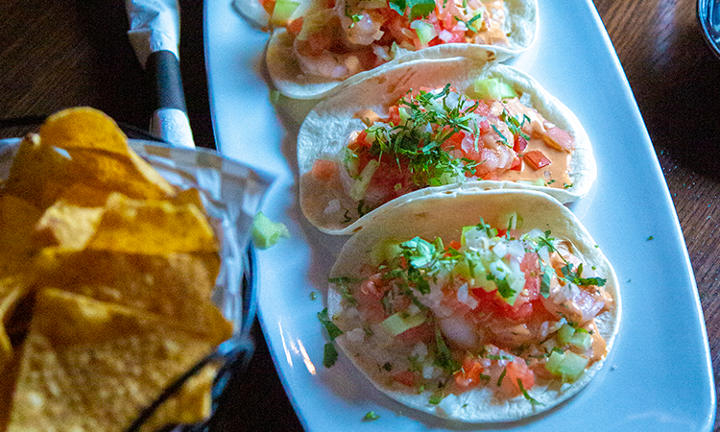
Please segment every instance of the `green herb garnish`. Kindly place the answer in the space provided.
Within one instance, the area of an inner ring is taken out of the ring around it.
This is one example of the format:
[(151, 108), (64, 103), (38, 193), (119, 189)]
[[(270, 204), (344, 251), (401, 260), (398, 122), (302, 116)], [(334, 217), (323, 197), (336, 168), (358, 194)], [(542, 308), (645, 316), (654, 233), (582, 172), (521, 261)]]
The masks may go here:
[(324, 326), (332, 342), (337, 336), (340, 336), (343, 332), (330, 320), (327, 307), (317, 314), (318, 319)]
[(324, 345), (323, 365), (327, 368), (329, 368), (334, 365), (338, 357), (338, 353), (333, 343), (329, 342)]
[(363, 418), (363, 421), (372, 421), (376, 420), (380, 418), (380, 415), (377, 414), (373, 411), (369, 411), (368, 414), (367, 412)]
[(521, 379), (519, 378), (518, 377), (517, 382), (519, 387), (524, 397), (533, 405), (544, 405), (535, 399), (531, 397), (527, 391), (524, 387)]

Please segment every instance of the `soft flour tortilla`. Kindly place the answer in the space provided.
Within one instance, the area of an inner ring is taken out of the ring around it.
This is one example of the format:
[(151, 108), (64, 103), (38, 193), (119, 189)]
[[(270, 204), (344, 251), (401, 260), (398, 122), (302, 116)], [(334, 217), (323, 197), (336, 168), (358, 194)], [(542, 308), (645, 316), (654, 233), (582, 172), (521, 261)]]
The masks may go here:
[[(345, 87), (402, 63), (419, 60), (465, 57), (490, 61), (504, 61), (518, 55), (531, 47), (538, 33), (538, 7), (537, 0), (504, 0), (507, 12), (505, 26), (509, 47), (463, 43), (452, 43), (433, 46), (416, 51), (399, 50), (395, 59), (374, 69), (362, 72), (344, 80), (333, 79), (303, 74), (299, 67), (293, 48), (293, 39), (285, 29), (275, 30), (269, 42), (266, 53), (266, 61), (270, 78), (277, 89), (286, 96), (297, 99), (319, 99), (327, 97)], [(307, 8), (313, 8), (312, 4)]]
[[(480, 216), (488, 223), (496, 226), (506, 220), (502, 218), (509, 212), (517, 212), (523, 219), (522, 231), (529, 231), (534, 228), (551, 231), (552, 237), (570, 240), (575, 248), (573, 252), (585, 262), (596, 266), (598, 275), (607, 279), (605, 290), (615, 299), (611, 310), (600, 315), (595, 320), (610, 352), (614, 343), (621, 316), (621, 302), (618, 281), (611, 265), (587, 231), (570, 211), (551, 197), (537, 192), (492, 190), (488, 191), (458, 191), (437, 194), (402, 204), (384, 212), (347, 241), (331, 271), (330, 278), (358, 276), (362, 267), (370, 264), (370, 253), (374, 245), (386, 239), (409, 240), (418, 236), (430, 241), (439, 235), (446, 243), (460, 238), (462, 226), (478, 224)], [(449, 395), (438, 405), (429, 405), (430, 392), (416, 394), (400, 384), (388, 385), (386, 377), (372, 358), (368, 358), (369, 347), (360, 343), (352, 343), (342, 335), (335, 340), (345, 353), (379, 390), (407, 406), (435, 415), (465, 422), (500, 422), (518, 420), (550, 409), (577, 393), (593, 378), (602, 367), (604, 361), (595, 362), (575, 383), (562, 385), (558, 383), (544, 384), (540, 381), (529, 391), (529, 395), (544, 405), (532, 405), (522, 395), (512, 399), (494, 399), (488, 387), (471, 390), (458, 396)], [(344, 315), (342, 296), (331, 283), (328, 295), (328, 313), (340, 327), (356, 318)]]
[[(597, 175), (597, 170), (589, 137), (578, 119), (571, 110), (550, 94), (534, 79), (521, 71), (506, 65), (478, 62), (463, 58), (418, 61), (394, 67), (363, 81), (320, 103), (308, 114), (301, 127), (298, 137), (298, 161), (300, 178), (300, 201), (303, 212), (310, 222), (324, 232), (335, 234), (349, 234), (359, 229), (369, 220), (393, 206), (441, 191), (460, 187), (464, 189), (519, 189), (540, 191), (551, 195), (563, 203), (574, 202), (588, 193)], [(471, 87), (477, 78), (498, 77), (512, 85), (518, 93), (530, 93), (532, 106), (549, 121), (573, 135), (576, 147), (572, 155), (569, 176), (573, 186), (566, 189), (531, 185), (508, 181), (480, 181), (426, 188), (409, 193), (389, 202), (360, 218), (346, 217), (345, 213), (352, 200), (340, 187), (330, 189), (314, 183), (309, 173), (316, 159), (331, 158), (347, 145), (348, 138), (353, 131), (362, 131), (365, 127), (361, 120), (353, 117), (358, 112), (364, 109), (371, 109), (382, 117), (387, 115), (388, 106), (392, 105), (410, 89), (423, 87), (438, 88), (450, 83), (461, 93)], [(328, 212), (328, 204), (335, 199), (348, 204), (344, 208)]]

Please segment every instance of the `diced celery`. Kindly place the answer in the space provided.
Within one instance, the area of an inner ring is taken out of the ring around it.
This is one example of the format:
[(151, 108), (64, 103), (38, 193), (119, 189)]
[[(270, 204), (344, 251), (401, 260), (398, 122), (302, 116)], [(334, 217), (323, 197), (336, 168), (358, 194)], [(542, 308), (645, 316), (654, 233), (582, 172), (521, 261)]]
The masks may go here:
[(569, 343), (575, 346), (584, 350), (588, 349), (592, 344), (592, 336), (586, 332), (577, 331), (570, 340)]
[(476, 31), (480, 31), (482, 27), (484, 22), (483, 19), (483, 15), (486, 10), (487, 9), (483, 6), (480, 7), (473, 12), (473, 16), (474, 17), (469, 20), (470, 24), (475, 30)]
[(398, 113), (402, 124), (406, 124), (407, 120), (411, 118), (411, 113), (408, 108), (402, 106), (398, 108)]
[(360, 175), (360, 178), (355, 181), (352, 186), (349, 194), (355, 201), (360, 201), (364, 199), (367, 188), (372, 177), (379, 164), (376, 159), (371, 159), (364, 168)]
[(504, 220), (508, 221), (503, 225), (509, 230), (514, 230), (522, 227), (523, 221), (522, 217), (516, 212), (513, 212), (505, 215)]
[(252, 235), (254, 245), (261, 249), (266, 249), (272, 246), (278, 242), (280, 238), (289, 238), (290, 234), (285, 224), (273, 222), (261, 212), (258, 212), (253, 220)]
[(582, 375), (589, 361), (589, 359), (581, 355), (576, 354), (568, 350), (565, 354), (565, 358), (559, 369), (560, 375), (565, 382), (574, 382)]
[(297, 8), (299, 6), (299, 2), (294, 1), (290, 0), (277, 0), (270, 19), (270, 23), (277, 25), (283, 25), (287, 23), (290, 19), (293, 13)]
[(437, 36), (436, 30), (433, 25), (425, 22), (421, 20), (416, 20), (411, 22), (410, 27), (415, 30), (422, 45), (426, 45), (433, 39)]
[(559, 375), (560, 366), (563, 362), (565, 358), (565, 354), (557, 351), (553, 351), (548, 358), (546, 363), (545, 368), (554, 375)]
[(378, 266), (385, 262), (388, 262), (394, 258), (400, 255), (401, 251), (400, 243), (396, 242), (388, 241), (384, 241), (375, 244), (372, 249), (370, 255), (370, 263), (374, 266)]
[(546, 369), (554, 375), (561, 377), (563, 382), (574, 382), (582, 375), (589, 361), (586, 357), (574, 353), (570, 351), (563, 353), (553, 351), (549, 357), (545, 365)]
[(533, 186), (546, 186), (546, 185), (545, 181), (541, 178), (539, 178), (531, 181), (525, 180), (518, 180), (516, 183), (528, 185)]
[(426, 318), (424, 314), (420, 313), (413, 315), (409, 315), (404, 312), (397, 312), (384, 320), (380, 325), (388, 334), (394, 337), (410, 329), (418, 326), (424, 323)]
[(567, 324), (563, 324), (560, 328), (557, 333), (558, 340), (561, 345), (569, 344), (576, 331), (573, 327)]
[(477, 79), (474, 84), (475, 97), (485, 100), (498, 100), (516, 97), (518, 96), (513, 87), (497, 78), (488, 78), (484, 79)]

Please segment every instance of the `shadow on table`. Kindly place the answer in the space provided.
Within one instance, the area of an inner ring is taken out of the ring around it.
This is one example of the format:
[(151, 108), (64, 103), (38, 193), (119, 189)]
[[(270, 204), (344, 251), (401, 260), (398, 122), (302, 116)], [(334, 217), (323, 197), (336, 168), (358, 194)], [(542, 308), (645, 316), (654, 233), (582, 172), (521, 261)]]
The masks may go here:
[(700, 29), (698, 25), (680, 29), (670, 42), (675, 46), (662, 52), (667, 58), (658, 56), (647, 64), (647, 76), (634, 79), (632, 85), (638, 96), (638, 100), (650, 135), (658, 151), (665, 151), (682, 165), (699, 173), (720, 180), (720, 58), (716, 57), (704, 40)]

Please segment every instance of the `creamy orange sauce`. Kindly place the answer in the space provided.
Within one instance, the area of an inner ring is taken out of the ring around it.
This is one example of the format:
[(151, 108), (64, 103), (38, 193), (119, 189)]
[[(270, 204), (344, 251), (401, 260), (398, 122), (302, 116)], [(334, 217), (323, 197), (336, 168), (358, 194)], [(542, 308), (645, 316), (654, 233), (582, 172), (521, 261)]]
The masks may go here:
[(551, 164), (542, 168), (535, 170), (526, 163), (523, 163), (520, 171), (509, 170), (498, 176), (499, 180), (510, 181), (533, 181), (542, 179), (548, 187), (560, 188), (564, 188), (572, 182), (568, 174), (572, 155), (563, 151), (559, 151), (546, 145), (541, 138), (536, 138), (528, 141), (528, 146), (523, 153), (534, 150), (540, 150), (551, 162)]
[(508, 46), (508, 41), (507, 36), (502, 28), (505, 21), (505, 13), (503, 0), (492, 0), (481, 2), (487, 9), (484, 13), (484, 17), (482, 25), (476, 35), (467, 38), (469, 42), (473, 42), (479, 44), (483, 44), (503, 46)]

